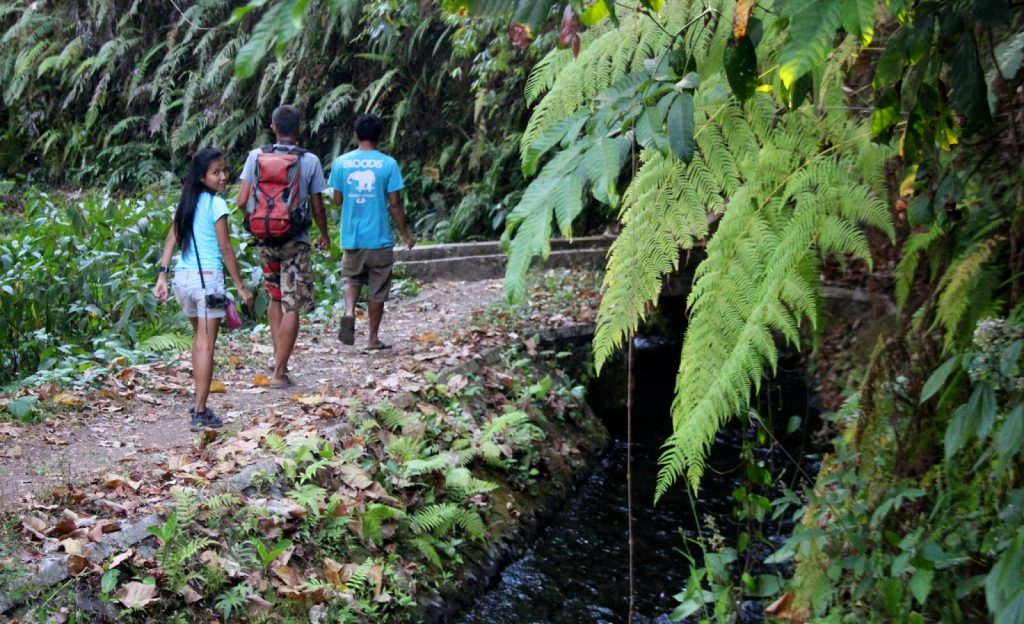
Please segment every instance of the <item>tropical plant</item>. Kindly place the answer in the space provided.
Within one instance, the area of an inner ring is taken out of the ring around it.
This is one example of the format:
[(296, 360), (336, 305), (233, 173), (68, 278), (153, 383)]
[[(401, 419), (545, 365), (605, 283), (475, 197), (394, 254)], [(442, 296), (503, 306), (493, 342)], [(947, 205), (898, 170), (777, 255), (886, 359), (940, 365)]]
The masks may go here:
[[(503, 128), (521, 121), (525, 109), (514, 86), (525, 77), (526, 65), (545, 49), (517, 51), (495, 33), (500, 21), (472, 21), (423, 4), (390, 1), (311, 3), (305, 1), (257, 2), (236, 9), (222, 0), (201, 0), (170, 5), (169, 12), (145, 11), (140, 1), (106, 0), (83, 6), (70, 2), (41, 3), (13, 0), (0, 4), (0, 76), (3, 80), (4, 126), (0, 150), (0, 171), (30, 175), (41, 181), (105, 186), (121, 190), (170, 181), (197, 146), (213, 144), (226, 151), (237, 167), (248, 149), (271, 139), (266, 121), (280, 103), (296, 102), (306, 115), (307, 144), (328, 163), (351, 143), (351, 119), (359, 112), (376, 111), (387, 119), (389, 132), (383, 144), (404, 164), (412, 222), (433, 214), (438, 235), (447, 235), (447, 218), (461, 202), (463, 186), (471, 182), (489, 195), (483, 213), (523, 183), (515, 169), (498, 165), (508, 154)], [(452, 235), (463, 236), (492, 231), (487, 220), (463, 213)]]
[[(659, 20), (648, 11), (618, 15), (618, 28), (598, 27), (586, 32), (577, 58), (567, 50), (552, 51), (532, 73), (526, 96), (539, 99), (522, 141), (524, 172), (540, 171), (508, 218), (510, 261), (505, 285), (512, 296), (520, 293), (526, 268), (534, 255), (547, 255), (552, 220), (567, 237), (586, 188), (595, 199), (617, 208), (623, 229), (610, 254), (594, 345), (598, 369), (636, 327), (659, 294), (663, 276), (678, 267), (682, 252), (707, 239), (706, 258), (697, 269), (673, 412), (675, 434), (669, 439), (658, 486), (659, 495), (685, 470), (693, 488), (698, 485), (708, 447), (722, 423), (746, 405), (750, 390), (777, 361), (774, 332), (798, 344), (800, 319), (818, 323), (819, 262), (828, 254), (871, 257), (861, 226), (869, 225), (893, 234), (887, 208), (880, 199), (887, 148), (872, 144), (870, 129), (846, 115), (839, 67), (857, 52), (853, 41), (841, 47), (814, 91), (814, 102), (780, 116), (772, 91), (785, 90), (783, 84), (767, 84), (744, 103), (730, 94), (729, 51), (736, 41), (730, 2), (712, 3), (666, 2)], [(788, 48), (775, 16), (760, 12), (751, 34), (763, 63), (770, 66)], [(621, 196), (617, 189), (624, 174), (628, 183)], [(537, 165), (551, 151), (547, 164)]]

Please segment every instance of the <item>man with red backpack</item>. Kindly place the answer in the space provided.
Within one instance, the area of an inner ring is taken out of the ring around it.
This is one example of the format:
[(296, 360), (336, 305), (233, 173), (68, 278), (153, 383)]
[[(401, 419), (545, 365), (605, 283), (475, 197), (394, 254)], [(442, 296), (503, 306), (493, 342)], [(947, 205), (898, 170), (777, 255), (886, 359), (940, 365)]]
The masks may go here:
[(268, 313), (274, 352), (274, 369), (271, 379), (271, 388), (281, 388), (293, 385), (288, 373), (288, 362), (297, 338), (300, 313), (309, 313), (314, 307), (309, 230), (310, 222), (315, 222), (320, 233), (317, 247), (322, 250), (330, 249), (326, 216), (321, 193), (326, 187), (322, 167), (318, 157), (297, 145), (301, 120), (300, 110), (289, 104), (274, 109), (271, 128), (275, 135), (275, 143), (254, 149), (249, 153), (240, 177), (242, 181), (237, 202), (245, 215), (244, 224), (257, 243), (266, 287), (270, 298)]

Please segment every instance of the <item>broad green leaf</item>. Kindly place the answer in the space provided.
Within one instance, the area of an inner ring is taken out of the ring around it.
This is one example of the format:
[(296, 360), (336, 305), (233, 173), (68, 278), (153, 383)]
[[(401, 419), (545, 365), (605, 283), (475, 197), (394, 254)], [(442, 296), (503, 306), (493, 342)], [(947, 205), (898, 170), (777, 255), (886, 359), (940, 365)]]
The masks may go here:
[(668, 129), (670, 150), (682, 161), (688, 163), (692, 160), (695, 149), (695, 122), (694, 118), (695, 112), (693, 94), (688, 91), (684, 91), (676, 96), (669, 109), (668, 118)]
[(909, 584), (911, 593), (920, 605), (925, 605), (927, 597), (931, 590), (934, 574), (934, 570), (918, 569), (912, 576)]
[(23, 421), (30, 419), (33, 414), (35, 405), (38, 401), (37, 397), (33, 396), (27, 396), (9, 401), (6, 406), (8, 413), (12, 415), (16, 420)]
[(591, 27), (599, 23), (609, 16), (609, 10), (604, 0), (595, 0), (580, 16), (580, 21), (584, 26)]
[(949, 59), (952, 69), (953, 100), (957, 111), (965, 116), (967, 123), (964, 131), (970, 133), (988, 125), (991, 119), (987, 96), (987, 87), (983, 70), (979, 62), (976, 42), (972, 30), (964, 28), (959, 35), (954, 52)]
[(755, 92), (757, 84), (757, 62), (756, 51), (752, 41), (748, 36), (744, 36), (737, 40), (730, 39), (724, 51), (724, 63), (728, 82), (734, 94), (741, 102), (751, 98)]
[(107, 594), (111, 593), (116, 589), (120, 573), (119, 569), (109, 569), (101, 576), (101, 592)]
[(304, 23), (304, 18), (306, 10), (308, 6), (309, 0), (293, 0), (294, 3), (290, 12), (293, 28), (296, 30), (302, 30)]
[(642, 4), (656, 13), (660, 13), (662, 9), (664, 4), (664, 0), (641, 0)]
[(544, 21), (548, 16), (554, 3), (554, 0), (518, 0), (512, 19), (513, 23), (525, 24), (529, 26), (531, 32), (536, 33)]
[(636, 137), (639, 144), (645, 149), (664, 149), (668, 147), (668, 140), (667, 136), (663, 130), (664, 118), (656, 107), (645, 107), (638, 116), (636, 123)]
[(876, 0), (841, 0), (840, 7), (841, 22), (844, 30), (849, 34), (859, 38), (863, 46), (867, 46), (871, 43), (874, 33), (875, 12)]
[(945, 384), (950, 374), (955, 370), (961, 356), (954, 356), (947, 360), (932, 373), (924, 385), (919, 402), (923, 403), (936, 394)]
[[(1015, 603), (1019, 603), (1024, 592), (1024, 528), (1018, 528), (1016, 537), (998, 559), (986, 576), (985, 585), (986, 602), (990, 612), (999, 614), (1004, 611), (1009, 611), (1008, 607)], [(1011, 622), (1016, 622), (1008, 619), (1002, 621)], [(1001, 621), (998, 616), (995, 621)]]
[(675, 86), (677, 90), (688, 91), (686, 90), (692, 91), (698, 88), (700, 84), (700, 76), (695, 72), (692, 71), (683, 76), (683, 78), (677, 82)]
[(996, 57), (1000, 73), (1006, 80), (1013, 80), (1019, 71), (1024, 60), (1024, 32), (1019, 32), (1002, 42), (996, 50)]
[(1009, 25), (1011, 14), (1008, 0), (974, 0), (972, 12), (978, 21), (988, 26), (996, 27)]
[(784, 86), (789, 89), (804, 75), (823, 63), (832, 50), (835, 32), (841, 24), (839, 12), (840, 3), (833, 0), (795, 0), (784, 4), (784, 13), (790, 20), (789, 38), (781, 53), (779, 74)]
[(996, 437), (996, 448), (1000, 456), (1007, 458), (1012, 456), (1019, 452), (1024, 442), (1024, 404), (1018, 403), (1006, 416), (1002, 424)]

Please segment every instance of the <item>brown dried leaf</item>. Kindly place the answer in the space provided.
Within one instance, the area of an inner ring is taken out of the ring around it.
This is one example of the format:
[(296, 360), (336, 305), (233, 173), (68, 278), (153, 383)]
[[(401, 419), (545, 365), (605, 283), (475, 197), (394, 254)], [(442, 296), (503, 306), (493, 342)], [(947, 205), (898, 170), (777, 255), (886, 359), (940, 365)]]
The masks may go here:
[(252, 382), (253, 386), (260, 387), (270, 387), (271, 383), (270, 378), (266, 376), (261, 374), (257, 374), (254, 378)]
[(115, 568), (125, 561), (129, 559), (133, 556), (135, 551), (132, 547), (122, 553), (112, 558), (109, 564), (109, 569)]
[(375, 483), (371, 477), (364, 471), (356, 466), (349, 464), (343, 464), (340, 468), (340, 475), (343, 481), (348, 485), (358, 490), (363, 490), (372, 487)]
[(795, 596), (793, 592), (786, 592), (765, 609), (766, 614), (770, 615), (774, 618), (795, 624), (802, 624), (808, 620), (809, 616), (808, 612), (804, 609), (794, 609), (793, 604)]
[(14, 445), (16, 446), (0, 449), (0, 457), (13, 458), (21, 458), (24, 454), (23, 448), (19, 445)]
[(465, 388), (468, 384), (468, 380), (462, 374), (455, 374), (448, 380), (447, 385), (448, 389), (454, 393), (458, 392)]
[(226, 388), (224, 382), (217, 380), (211, 382), (209, 393), (226, 393)]
[(341, 574), (343, 566), (339, 563), (330, 558), (324, 558), (324, 575), (326, 580), (337, 589), (342, 590), (346, 588)]
[(733, 35), (736, 40), (746, 36), (748, 23), (750, 14), (757, 0), (738, 0), (733, 15)]
[(303, 580), (290, 566), (284, 565), (277, 565), (272, 570), (274, 575), (284, 583), (286, 587), (293, 588), (297, 588), (303, 586)]
[(87, 558), (79, 554), (73, 554), (68, 557), (67, 563), (68, 573), (72, 576), (77, 576), (81, 574), (89, 567), (89, 562)]
[(80, 555), (83, 553), (83, 549), (86, 541), (78, 539), (72, 538), (70, 539), (65, 539), (60, 541), (60, 547), (66, 552), (71, 555)]
[(47, 526), (45, 521), (39, 518), (32, 516), (27, 516), (22, 519), (22, 526), (25, 532), (26, 532), (31, 536), (41, 540), (46, 539), (45, 533)]
[(103, 482), (104, 487), (111, 489), (124, 488), (137, 491), (141, 485), (141, 482), (137, 481), (133, 481), (119, 475), (112, 473), (105, 475)]
[(123, 604), (126, 608), (141, 608), (157, 601), (156, 595), (157, 591), (156, 586), (132, 581), (123, 586), (116, 596), (117, 600)]
[(203, 596), (189, 585), (187, 583), (180, 591), (179, 593), (182, 597), (185, 603), (191, 605), (203, 599)]
[(60, 518), (55, 526), (50, 531), (50, 535), (64, 536), (74, 531), (78, 528), (78, 515), (69, 510), (65, 509), (62, 513)]

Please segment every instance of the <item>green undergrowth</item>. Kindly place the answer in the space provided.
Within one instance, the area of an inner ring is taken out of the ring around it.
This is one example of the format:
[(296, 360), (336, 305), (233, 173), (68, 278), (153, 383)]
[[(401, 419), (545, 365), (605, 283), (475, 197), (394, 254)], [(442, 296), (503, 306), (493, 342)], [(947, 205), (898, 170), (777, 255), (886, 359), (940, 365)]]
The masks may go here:
[[(156, 190), (135, 198), (118, 198), (104, 194), (88, 194), (77, 198), (37, 192), (25, 193), (18, 214), (5, 216), (3, 222), (8, 232), (0, 240), (0, 382), (13, 395), (18, 388), (53, 384), (63, 387), (92, 385), (113, 372), (111, 367), (160, 360), (164, 354), (189, 348), (192, 339), (188, 323), (173, 299), (161, 305), (152, 294), (160, 252), (174, 211), (175, 199), (172, 192)], [(318, 307), (312, 318), (328, 319), (342, 299), (344, 286), (339, 272), (341, 252), (336, 246), (328, 254), (312, 253)], [(228, 217), (244, 280), (255, 290), (261, 278), (256, 251), (242, 228), (239, 214)], [(0, 402), (0, 419), (29, 420), (44, 417), (31, 398)], [(415, 294), (417, 286), (413, 280), (396, 280), (393, 294), (400, 296)], [(257, 299), (258, 318), (265, 319), (266, 294), (259, 291)], [(332, 240), (337, 241), (337, 215), (330, 214)]]
[[(606, 432), (583, 401), (583, 385), (561, 369), (578, 358), (570, 352), (541, 351), (531, 358), (513, 347), (496, 363), (446, 377), (428, 375), (423, 389), (411, 401), (363, 406), (349, 400), (345, 414), (332, 429), (267, 430), (258, 442), (269, 463), (254, 474), (246, 493), (174, 485), (175, 503), (152, 533), (157, 539), (153, 552), (138, 547), (136, 556), (115, 566), (110, 560), (76, 581), (78, 591), (93, 593), (124, 622), (244, 621), (249, 622), (423, 622), (428, 604), (474, 583), (474, 566), (487, 559), (490, 547), (514, 534), (521, 521), (558, 492), (606, 441)], [(25, 617), (30, 621), (42, 621), (68, 603), (59, 596)], [(133, 588), (150, 597), (130, 609), (123, 600)], [(77, 622), (93, 621), (98, 616), (71, 606)]]

